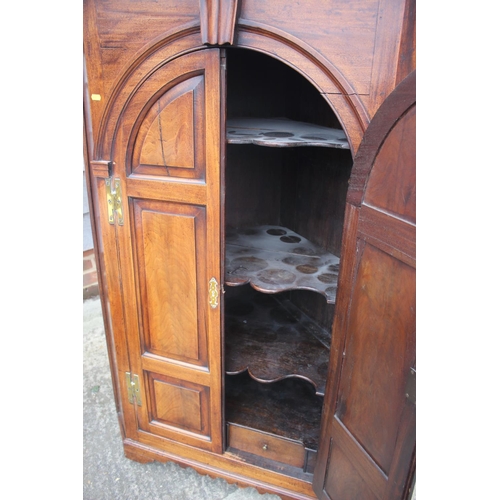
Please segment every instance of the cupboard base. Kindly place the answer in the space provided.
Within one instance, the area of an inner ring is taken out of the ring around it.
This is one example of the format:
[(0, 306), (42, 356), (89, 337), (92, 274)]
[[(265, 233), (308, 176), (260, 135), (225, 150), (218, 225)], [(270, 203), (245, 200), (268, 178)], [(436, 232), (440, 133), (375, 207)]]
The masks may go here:
[[(199, 473), (215, 478), (222, 478), (231, 484), (235, 484), (242, 488), (253, 487), (262, 494), (268, 493), (277, 495), (284, 500), (313, 500), (317, 498), (312, 489), (311, 483), (253, 465), (245, 462), (243, 458), (228, 452), (218, 455), (198, 450), (191, 447), (185, 447), (186, 454), (182, 456), (165, 450), (161, 450), (127, 438), (123, 442), (125, 457), (143, 463), (155, 461), (163, 463), (171, 461), (176, 463), (182, 467), (191, 467)], [(179, 444), (173, 444), (174, 448), (180, 448)]]

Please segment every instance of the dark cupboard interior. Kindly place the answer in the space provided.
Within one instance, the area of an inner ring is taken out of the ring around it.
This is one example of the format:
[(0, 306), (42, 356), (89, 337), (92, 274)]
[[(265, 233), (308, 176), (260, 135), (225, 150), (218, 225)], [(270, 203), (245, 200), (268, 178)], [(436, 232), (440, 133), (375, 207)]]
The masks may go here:
[[(226, 49), (226, 115), (227, 121), (224, 182), (225, 258), (224, 330), (225, 344), (225, 393), (226, 449), (245, 460), (284, 471), (296, 477), (312, 478), (317, 449), (334, 314), (346, 195), (352, 163), (352, 155), (338, 119), (326, 100), (309, 81), (289, 66), (268, 56), (243, 49)], [(327, 129), (334, 129), (337, 138), (330, 141)]]

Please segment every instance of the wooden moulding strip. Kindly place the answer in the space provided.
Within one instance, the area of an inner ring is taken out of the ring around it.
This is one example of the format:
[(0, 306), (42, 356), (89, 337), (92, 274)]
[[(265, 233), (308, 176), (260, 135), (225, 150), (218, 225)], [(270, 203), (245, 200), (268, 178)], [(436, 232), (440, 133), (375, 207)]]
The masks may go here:
[(182, 202), (197, 205), (205, 206), (207, 203), (207, 188), (205, 184), (201, 183), (191, 183), (174, 181), (135, 179), (132, 176), (127, 179), (127, 195), (132, 198), (141, 198), (161, 200), (176, 202)]

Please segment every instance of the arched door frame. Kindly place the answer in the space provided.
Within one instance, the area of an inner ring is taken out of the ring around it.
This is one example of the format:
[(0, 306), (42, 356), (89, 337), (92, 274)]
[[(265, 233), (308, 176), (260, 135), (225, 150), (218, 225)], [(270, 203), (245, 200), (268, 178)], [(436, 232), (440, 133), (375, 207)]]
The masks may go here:
[[(364, 105), (347, 80), (337, 68), (306, 43), (289, 34), (270, 26), (248, 21), (240, 20), (235, 31), (235, 42), (232, 46), (258, 51), (276, 59), (291, 67), (308, 80), (326, 100), (341, 123), (347, 136), (354, 157), (370, 119)], [(125, 109), (133, 94), (139, 90), (143, 82), (161, 67), (184, 54), (206, 49), (207, 45), (201, 43), (199, 23), (189, 23), (164, 34), (152, 41), (132, 58), (132, 62), (116, 79), (103, 115), (96, 140), (95, 159), (105, 159), (109, 160), (113, 158), (113, 146), (119, 123)]]

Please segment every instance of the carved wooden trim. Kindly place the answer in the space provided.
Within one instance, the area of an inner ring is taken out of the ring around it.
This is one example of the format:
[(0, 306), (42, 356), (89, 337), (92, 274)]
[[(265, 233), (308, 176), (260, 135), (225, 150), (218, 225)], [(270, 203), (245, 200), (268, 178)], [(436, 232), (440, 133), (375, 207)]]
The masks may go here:
[[(346, 132), (353, 154), (357, 151), (365, 130), (368, 125), (370, 118), (362, 102), (340, 70), (308, 44), (287, 33), (270, 26), (239, 18), (238, 21), (236, 46), (262, 52), (289, 65), (292, 57), (294, 61), (293, 68), (309, 80), (330, 103)], [(121, 72), (109, 97), (99, 128), (99, 132), (95, 146), (95, 158), (112, 157), (112, 142), (121, 113), (132, 93), (161, 65), (166, 64), (178, 56), (205, 48), (200, 42), (198, 23), (189, 22), (181, 28), (177, 28), (159, 36), (146, 46), (140, 49), (132, 59), (132, 63)], [(207, 4), (209, 0), (199, 0)]]
[(200, 27), (202, 42), (204, 44), (212, 45), (216, 44), (220, 45), (233, 43), (236, 18), (239, 4), (239, 0), (200, 0)]

